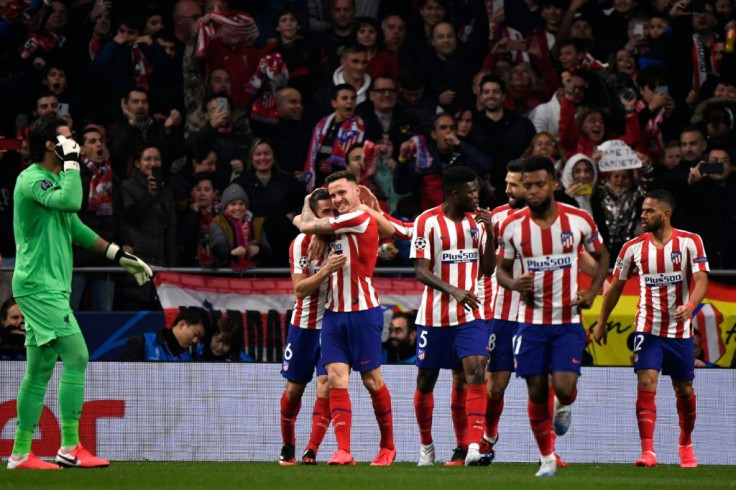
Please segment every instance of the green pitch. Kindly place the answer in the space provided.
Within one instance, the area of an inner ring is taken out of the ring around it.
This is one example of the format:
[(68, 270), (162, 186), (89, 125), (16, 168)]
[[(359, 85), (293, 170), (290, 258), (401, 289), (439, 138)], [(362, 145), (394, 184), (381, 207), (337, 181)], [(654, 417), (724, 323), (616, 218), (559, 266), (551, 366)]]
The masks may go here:
[(418, 490), (467, 490), (485, 488), (510, 488), (517, 490), (529, 488), (562, 489), (580, 488), (588, 490), (634, 488), (647, 490), (657, 488), (667, 489), (706, 488), (710, 490), (724, 488), (736, 489), (736, 466), (702, 466), (696, 469), (682, 469), (677, 466), (661, 466), (657, 468), (637, 468), (632, 465), (605, 465), (575, 464), (559, 469), (557, 475), (551, 478), (534, 478), (537, 466), (532, 464), (515, 464), (501, 463), (482, 468), (449, 467), (419, 468), (410, 463), (399, 463), (387, 468), (372, 468), (366, 462), (353, 467), (329, 467), (323, 464), (315, 467), (281, 467), (276, 463), (203, 463), (113, 462), (110, 468), (97, 470), (29, 471), (0, 470), (0, 487), (4, 489), (50, 489), (54, 490), (115, 489), (128, 490), (149, 489), (182, 489), (197, 488), (209, 490), (246, 489), (332, 490), (385, 489)]

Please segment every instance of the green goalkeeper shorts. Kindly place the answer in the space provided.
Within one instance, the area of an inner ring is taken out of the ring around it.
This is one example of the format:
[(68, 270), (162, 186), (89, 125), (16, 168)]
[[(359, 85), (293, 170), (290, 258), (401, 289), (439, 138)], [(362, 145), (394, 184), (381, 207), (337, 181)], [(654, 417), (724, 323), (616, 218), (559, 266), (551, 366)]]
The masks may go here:
[(25, 318), (26, 330), (25, 346), (42, 346), (55, 339), (73, 335), (81, 331), (70, 306), (70, 294), (58, 291), (46, 291), (15, 298), (20, 309)]

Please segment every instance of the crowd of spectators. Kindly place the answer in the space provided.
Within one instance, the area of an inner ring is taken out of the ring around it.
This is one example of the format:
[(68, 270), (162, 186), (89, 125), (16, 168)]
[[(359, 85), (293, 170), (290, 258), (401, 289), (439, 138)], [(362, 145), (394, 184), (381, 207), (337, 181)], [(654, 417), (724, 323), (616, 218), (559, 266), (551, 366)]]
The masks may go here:
[[(545, 154), (556, 162), (561, 176), (559, 199), (590, 211), (614, 253), (637, 232), (638, 207), (645, 189), (667, 188), (679, 199), (673, 225), (702, 234), (712, 269), (736, 269), (736, 255), (729, 246), (736, 238), (736, 155), (733, 135), (736, 122), (736, 12), (733, 0), (414, 0), (273, 0), (11, 0), (0, 2), (0, 108), (0, 255), (4, 266), (13, 266), (12, 193), (16, 175), (29, 165), (28, 126), (35, 119), (51, 113), (67, 119), (83, 149), (84, 200), (80, 217), (102, 235), (154, 266), (233, 267), (288, 266), (288, 245), (298, 231), (290, 223), (306, 195), (332, 171), (350, 167), (349, 151), (359, 144), (361, 181), (375, 192), (385, 210), (406, 221), (442, 201), (441, 174), (447, 166), (468, 165), (482, 175), (481, 206), (503, 204), (507, 162), (522, 156)], [(136, 288), (122, 276), (113, 284), (94, 274), (75, 273), (72, 297), (75, 307), (138, 309), (158, 307), (153, 287)], [(605, 173), (597, 171), (598, 144), (619, 138), (635, 150), (644, 164), (640, 169)], [(400, 243), (380, 259), (384, 265), (407, 265)], [(75, 267), (103, 265), (78, 249)]]

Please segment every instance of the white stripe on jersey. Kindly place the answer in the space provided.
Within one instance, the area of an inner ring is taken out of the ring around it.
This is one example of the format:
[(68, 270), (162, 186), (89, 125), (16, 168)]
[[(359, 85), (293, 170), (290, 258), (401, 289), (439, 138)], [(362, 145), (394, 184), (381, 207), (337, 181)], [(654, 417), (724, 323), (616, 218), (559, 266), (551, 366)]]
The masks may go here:
[[(441, 205), (423, 212), (414, 222), (414, 236), (411, 247), (410, 257), (430, 260), (430, 271), (445, 282), (464, 290), (474, 291), (479, 269), (479, 264), (482, 251), (481, 245), (486, 229), (477, 223), (471, 213), (467, 213), (461, 222), (454, 222), (443, 213)], [(477, 310), (468, 311), (451, 295), (425, 285), (416, 321), (418, 325), (430, 327), (447, 327), (470, 322), (481, 318), (481, 312)]]
[(577, 323), (581, 321), (577, 307), (571, 306), (571, 302), (577, 298), (578, 255), (580, 247), (584, 246), (590, 253), (602, 246), (602, 241), (592, 217), (586, 211), (557, 202), (558, 214), (549, 228), (541, 229), (532, 218), (530, 208), (525, 208), (506, 219), (501, 227), (504, 257), (520, 256), (523, 273), (534, 272), (534, 292), (522, 295), (522, 303), (519, 308), (518, 322), (523, 323), (546, 324), (562, 324)]
[(651, 239), (651, 233), (647, 233), (627, 242), (622, 249), (614, 267), (614, 276), (624, 281), (638, 271), (640, 288), (640, 295), (636, 320), (636, 331), (669, 338), (687, 338), (691, 336), (690, 320), (678, 323), (674, 320), (677, 307), (686, 304), (689, 300), (690, 281), (694, 272), (709, 272), (709, 266), (700, 235), (680, 230), (673, 229), (673, 236), (662, 248), (657, 248)]
[[(291, 324), (298, 328), (311, 329), (321, 329), (323, 317), (329, 289), (329, 280), (324, 280), (320, 285), (319, 289), (301, 299), (296, 299), (291, 318)], [(292, 242), (290, 246), (290, 269), (292, 274), (302, 274), (308, 276), (315, 274), (324, 264), (326, 258), (326, 254), (318, 260), (309, 261), (308, 247), (314, 235), (299, 234)]]

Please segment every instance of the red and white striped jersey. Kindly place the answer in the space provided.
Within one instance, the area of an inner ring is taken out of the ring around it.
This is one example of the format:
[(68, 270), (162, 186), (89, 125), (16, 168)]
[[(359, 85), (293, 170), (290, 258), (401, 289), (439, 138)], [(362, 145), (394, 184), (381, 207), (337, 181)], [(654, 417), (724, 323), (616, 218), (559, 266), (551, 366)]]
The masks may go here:
[(538, 324), (560, 324), (579, 323), (581, 319), (577, 307), (570, 305), (577, 298), (578, 288), (578, 256), (582, 245), (591, 253), (600, 248), (603, 243), (591, 215), (585, 211), (557, 202), (557, 216), (549, 228), (543, 229), (533, 220), (529, 208), (522, 209), (507, 218), (501, 225), (500, 239), (504, 257), (519, 257), (522, 265), (522, 273), (530, 272), (534, 273), (534, 292), (521, 295), (522, 302), (519, 306), (518, 322)]
[[(497, 283), (495, 270), (491, 280), (493, 291), (493, 318), (508, 321), (517, 321), (519, 304), (521, 300), (521, 292), (510, 290), (502, 287)], [(509, 216), (513, 215), (520, 210), (512, 208), (507, 204), (494, 209), (491, 214), (491, 220), (494, 232), (494, 237), (500, 237), (502, 222)], [(514, 261), (513, 270), (513, 275), (518, 277), (522, 272), (522, 266), (518, 256), (516, 256)], [(503, 257), (503, 250), (499, 244), (499, 240), (496, 238), (496, 252), (498, 257)]]
[(694, 233), (673, 229), (673, 235), (664, 247), (659, 248), (651, 241), (651, 233), (646, 233), (626, 243), (619, 254), (614, 269), (614, 277), (624, 281), (639, 271), (640, 295), (635, 323), (636, 331), (669, 338), (688, 338), (692, 336), (690, 320), (679, 323), (675, 321), (675, 312), (677, 307), (686, 304), (689, 300), (689, 290), (693, 272), (709, 272), (709, 267), (701, 237)]
[(393, 238), (400, 240), (411, 240), (413, 236), (413, 222), (405, 222), (394, 217), (387, 213), (383, 213), (383, 216), (390, 222), (394, 229)]
[[(323, 317), (329, 289), (329, 280), (324, 280), (316, 291), (301, 299), (297, 298), (294, 307), (291, 318), (291, 324), (298, 328), (311, 329), (321, 329)], [(308, 276), (315, 274), (324, 264), (326, 260), (326, 255), (318, 260), (310, 261), (308, 251), (313, 235), (299, 234), (292, 242), (290, 246), (290, 273), (295, 274), (302, 274)]]
[(379, 238), (377, 222), (366, 212), (359, 210), (344, 214), (330, 220), (336, 239), (329, 245), (338, 254), (345, 254), (348, 262), (339, 270), (332, 274), (330, 291), (327, 302), (326, 308), (332, 311), (339, 312), (361, 311), (380, 306), (377, 295), (372, 284), (372, 279), (377, 258)]
[[(485, 231), (484, 227), (478, 224), (471, 213), (467, 213), (461, 222), (456, 222), (445, 216), (440, 205), (423, 212), (414, 222), (414, 236), (411, 247), (410, 258), (429, 259), (431, 272), (447, 283), (468, 291), (474, 291), (479, 271), (479, 264), (482, 251), (481, 245)], [(466, 310), (452, 295), (437, 290), (429, 286), (425, 286), (416, 321), (418, 325), (430, 327), (447, 327), (470, 322), (482, 318), (479, 310)]]

